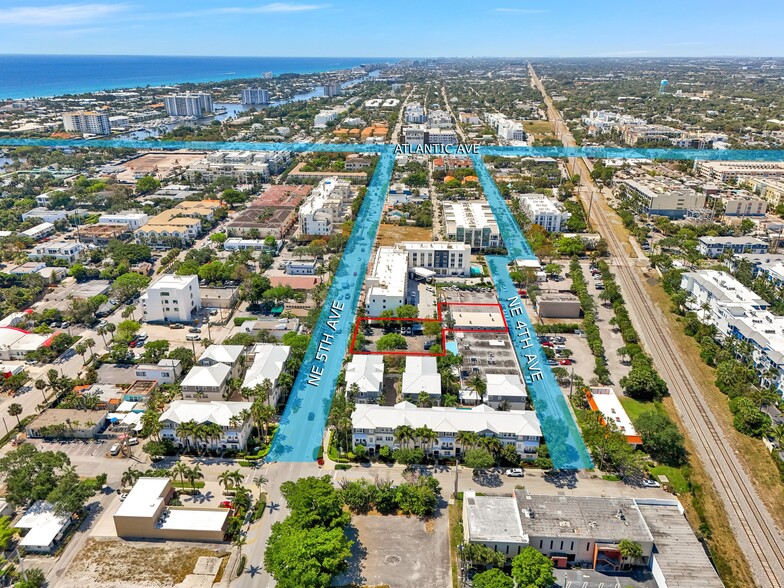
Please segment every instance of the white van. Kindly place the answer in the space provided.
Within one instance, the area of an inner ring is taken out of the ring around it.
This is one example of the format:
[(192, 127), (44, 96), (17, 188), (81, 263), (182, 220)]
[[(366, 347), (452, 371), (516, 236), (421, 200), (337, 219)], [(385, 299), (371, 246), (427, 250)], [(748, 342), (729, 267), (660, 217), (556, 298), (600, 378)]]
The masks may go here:
[(120, 451), (120, 444), (116, 443), (111, 446), (110, 451), (110, 455), (114, 456), (118, 455)]
[(190, 334), (186, 335), (186, 341), (199, 341), (202, 337), (198, 334)]

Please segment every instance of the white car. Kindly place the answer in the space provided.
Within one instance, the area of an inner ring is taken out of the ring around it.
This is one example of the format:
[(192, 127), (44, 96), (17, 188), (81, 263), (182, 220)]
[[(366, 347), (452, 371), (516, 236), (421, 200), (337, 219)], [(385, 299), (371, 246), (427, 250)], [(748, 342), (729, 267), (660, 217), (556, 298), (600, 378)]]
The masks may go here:
[(122, 503), (127, 497), (129, 493), (122, 493), (119, 498)]
[(524, 470), (520, 468), (514, 468), (512, 469), (507, 469), (505, 473), (506, 476), (511, 477), (523, 477), (524, 475)]
[(660, 488), (661, 484), (655, 480), (649, 479), (647, 479), (647, 478), (643, 480), (643, 486), (649, 488)]

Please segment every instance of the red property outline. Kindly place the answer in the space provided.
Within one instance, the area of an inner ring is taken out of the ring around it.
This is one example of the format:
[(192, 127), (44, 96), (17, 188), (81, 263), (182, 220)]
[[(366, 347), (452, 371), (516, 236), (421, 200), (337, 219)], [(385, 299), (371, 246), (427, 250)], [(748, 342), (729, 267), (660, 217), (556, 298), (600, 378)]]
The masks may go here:
[[(452, 302), (438, 302), (437, 311), (438, 318), (408, 318), (386, 317), (362, 317), (356, 320), (349, 350), (349, 354), (364, 355), (389, 355), (442, 357), (446, 355), (446, 332), (489, 333), (497, 333), (502, 332), (509, 335), (508, 326), (505, 319), (502, 306), (498, 303), (474, 303)], [(441, 328), (441, 341), (442, 353), (434, 354), (427, 351), (357, 351), (354, 347), (360, 324), (364, 321), (390, 321), (423, 323), (434, 322), (443, 323), (442, 306), (491, 307), (497, 308), (504, 324), (504, 328), (474, 329), (453, 329)]]

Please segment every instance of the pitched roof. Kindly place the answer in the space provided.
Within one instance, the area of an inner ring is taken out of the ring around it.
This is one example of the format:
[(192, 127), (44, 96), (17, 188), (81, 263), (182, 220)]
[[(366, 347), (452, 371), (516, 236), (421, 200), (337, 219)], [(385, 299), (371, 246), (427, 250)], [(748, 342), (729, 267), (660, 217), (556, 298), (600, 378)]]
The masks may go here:
[(410, 356), (406, 358), (406, 365), (402, 381), (402, 394), (418, 394), (423, 391), (431, 395), (441, 395), (441, 378), (437, 368), (437, 363), (435, 357)]
[(383, 357), (376, 355), (354, 355), (351, 361), (347, 366), (345, 375), (347, 388), (356, 383), (360, 391), (366, 392), (371, 391), (376, 392), (380, 391), (383, 383), (384, 369)]
[(487, 396), (499, 396), (526, 397), (527, 393), (525, 385), (517, 374), (486, 374), (487, 392)]
[(232, 417), (239, 415), (244, 410), (250, 410), (252, 402), (202, 401), (180, 400), (174, 402), (160, 415), (159, 422), (170, 421), (177, 424), (192, 421), (199, 423), (215, 423), (224, 427), (229, 427)]
[(418, 428), (426, 425), (437, 432), (447, 432), (470, 431), (482, 434), (493, 434), (498, 435), (504, 433), (529, 436), (541, 436), (541, 429), (534, 411), (496, 411), (486, 405), (481, 405), (470, 410), (443, 407), (419, 408), (409, 402), (401, 402), (392, 407), (369, 404), (358, 404), (352, 416), (353, 429), (369, 429), (384, 428), (393, 429), (402, 425)]
[(242, 386), (252, 388), (258, 384), (262, 384), (266, 378), (274, 385), (282, 372), (290, 353), (290, 347), (270, 344), (257, 344), (252, 348), (255, 355), (254, 361), (247, 371)]
[(196, 386), (201, 387), (209, 386), (214, 387), (220, 387), (227, 379), (231, 371), (230, 367), (223, 363), (217, 363), (211, 366), (194, 366), (182, 381), (181, 387), (192, 387)]
[(199, 359), (200, 364), (204, 359), (210, 359), (216, 362), (234, 365), (242, 354), (245, 348), (243, 345), (223, 345), (213, 344), (206, 348)]

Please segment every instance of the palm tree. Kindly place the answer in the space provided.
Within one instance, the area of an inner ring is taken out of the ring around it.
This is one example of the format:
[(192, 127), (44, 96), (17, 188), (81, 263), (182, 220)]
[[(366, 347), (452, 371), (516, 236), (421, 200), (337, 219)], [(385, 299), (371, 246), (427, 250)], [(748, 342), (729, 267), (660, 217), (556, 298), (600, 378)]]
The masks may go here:
[(480, 436), (479, 441), (480, 445), (489, 451), (492, 455), (497, 456), (502, 449), (502, 445), (498, 438), (491, 436)]
[(269, 482), (268, 478), (260, 474), (260, 475), (255, 477), (253, 480), (257, 487), (259, 488), (263, 485)]
[(415, 436), (414, 429), (407, 425), (401, 425), (396, 428), (394, 432), (394, 437), (395, 441), (399, 443), (403, 447), (407, 447), (409, 443), (413, 440)]
[(175, 477), (179, 476), (181, 481), (181, 487), (184, 486), (184, 482), (185, 478), (189, 476), (190, 469), (186, 463), (179, 461), (172, 467), (172, 473)]
[(479, 444), (479, 437), (476, 432), (470, 431), (458, 431), (455, 439), (456, 443), (459, 443), (465, 452), (466, 450), (474, 447)]
[(81, 341), (74, 346), (74, 350), (77, 354), (81, 356), (83, 360), (83, 365), (87, 364), (86, 363), (86, 356), (88, 349), (84, 341)]
[(21, 426), (19, 415), (21, 415), (23, 411), (22, 405), (17, 403), (12, 403), (8, 408), (8, 412), (10, 416), (14, 416), (17, 420), (18, 426)]
[(191, 442), (191, 437), (195, 435), (196, 431), (195, 432), (196, 424), (194, 421), (187, 421), (178, 424), (175, 431), (176, 436), (181, 439), (184, 439), (186, 446), (186, 450), (190, 452)]
[(194, 491), (196, 488), (195, 484), (197, 480), (204, 479), (204, 475), (199, 465), (195, 465), (194, 467), (188, 469), (188, 472), (186, 476), (189, 480)]
[(141, 476), (142, 472), (133, 468), (134, 467), (129, 467), (123, 474), (121, 480), (121, 485), (124, 487), (133, 486), (136, 482)]
[(240, 472), (238, 468), (237, 470), (232, 471), (230, 476), (232, 483), (233, 487), (237, 488), (240, 487), (244, 478)]
[(233, 482), (232, 473), (230, 470), (226, 470), (218, 475), (218, 479), (219, 485), (224, 486), (224, 491), (228, 490), (230, 486), (233, 486)]
[(116, 332), (117, 327), (115, 324), (110, 322), (105, 325), (105, 331), (111, 335), (111, 340), (113, 343), (114, 335), (115, 330)]
[(438, 434), (426, 425), (415, 429), (414, 433), (416, 437), (419, 441), (425, 451), (428, 452), (430, 448), (438, 439)]
[(242, 560), (242, 548), (247, 542), (246, 536), (239, 532), (233, 539), (233, 545), (237, 547), (239, 551), (238, 553), (240, 562)]
[(469, 382), (470, 386), (476, 391), (480, 398), (480, 402), (484, 404), (484, 397), (487, 391), (487, 386), (486, 382), (480, 373), (475, 373), (471, 378)]
[(105, 326), (101, 326), (96, 329), (96, 333), (100, 336), (101, 336), (104, 344), (104, 347), (108, 347), (105, 336), (108, 332), (108, 331)]
[(86, 347), (87, 347), (90, 352), (91, 360), (93, 359), (94, 355), (93, 351), (92, 351), (96, 343), (95, 342), (92, 338), (87, 338), (82, 341)]
[(259, 434), (263, 434), (264, 436), (265, 443), (269, 443), (268, 434), (268, 423), (274, 418), (275, 412), (273, 408), (267, 404), (262, 404), (260, 398), (257, 398), (253, 403), (250, 410), (256, 423)]
[(46, 401), (46, 397), (45, 392), (44, 392), (47, 386), (47, 382), (44, 380), (39, 378), (35, 381), (34, 386), (37, 389), (41, 392), (45, 402)]
[(779, 447), (781, 447), (784, 441), (784, 424), (776, 424), (771, 430), (771, 437), (775, 440)]

